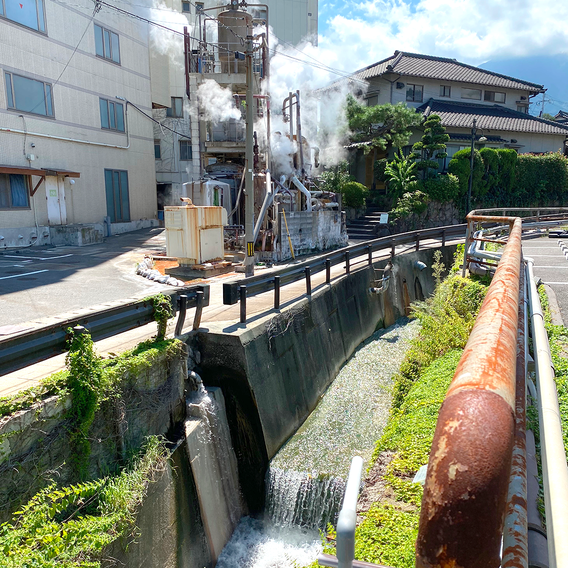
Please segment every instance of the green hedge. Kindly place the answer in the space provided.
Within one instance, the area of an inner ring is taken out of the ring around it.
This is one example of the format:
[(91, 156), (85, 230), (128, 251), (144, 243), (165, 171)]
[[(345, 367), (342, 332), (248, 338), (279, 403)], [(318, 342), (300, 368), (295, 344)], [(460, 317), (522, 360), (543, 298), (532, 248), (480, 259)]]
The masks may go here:
[[(568, 199), (568, 158), (558, 153), (550, 153), (541, 155), (525, 154), (518, 155), (513, 149), (498, 149), (484, 148), (474, 153), (474, 171), (472, 189), (473, 206), (482, 207), (554, 206), (560, 204)], [(461, 205), (467, 192), (470, 172), (470, 150), (466, 149), (455, 153), (447, 169), (459, 179), (459, 193), (453, 200)]]
[(450, 174), (427, 179), (420, 182), (422, 191), (432, 200), (441, 202), (454, 201), (458, 199), (460, 195), (460, 182), (458, 177), (450, 173)]
[(357, 208), (361, 208), (365, 207), (365, 199), (369, 193), (367, 187), (360, 183), (354, 181), (350, 181), (341, 185), (341, 190), (343, 205), (347, 207)]

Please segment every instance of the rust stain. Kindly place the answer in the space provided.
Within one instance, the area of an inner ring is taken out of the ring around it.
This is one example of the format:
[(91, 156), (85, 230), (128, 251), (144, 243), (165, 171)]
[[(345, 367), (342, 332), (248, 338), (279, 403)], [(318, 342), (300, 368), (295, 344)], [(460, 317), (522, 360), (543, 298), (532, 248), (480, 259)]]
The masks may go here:
[[(509, 239), (439, 414), (428, 466), (428, 474), (424, 489), (416, 550), (418, 567), (453, 568), (460, 566), (471, 568), (498, 568), (500, 564), (500, 547), (507, 502), (515, 430), (520, 427), (515, 419), (517, 370), (519, 310), (519, 295), (521, 272), (521, 219), (515, 218), (467, 216), (469, 221), (493, 221), (510, 223)], [(509, 508), (522, 504), (518, 499), (509, 503)], [(515, 454), (515, 465), (523, 459)]]

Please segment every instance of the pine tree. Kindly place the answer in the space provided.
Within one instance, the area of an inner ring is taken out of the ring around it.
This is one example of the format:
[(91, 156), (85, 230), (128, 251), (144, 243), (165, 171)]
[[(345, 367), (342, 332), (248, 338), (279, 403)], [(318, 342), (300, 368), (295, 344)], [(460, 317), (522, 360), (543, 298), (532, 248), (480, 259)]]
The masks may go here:
[(424, 121), (424, 134), (421, 140), (413, 145), (413, 159), (417, 161), (417, 168), (423, 172), (424, 180), (437, 175), (436, 171), (439, 167), (438, 159), (442, 159), (447, 157), (446, 148), (446, 143), (449, 139), (449, 135), (445, 133), (445, 127), (442, 126), (440, 117), (436, 114), (432, 114)]

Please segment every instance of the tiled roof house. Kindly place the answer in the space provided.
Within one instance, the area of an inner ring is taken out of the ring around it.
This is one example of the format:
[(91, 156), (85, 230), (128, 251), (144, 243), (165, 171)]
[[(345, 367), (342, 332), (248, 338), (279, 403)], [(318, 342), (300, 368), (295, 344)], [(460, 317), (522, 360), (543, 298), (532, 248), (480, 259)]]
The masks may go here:
[[(565, 142), (568, 137), (568, 125), (538, 118), (528, 114), (530, 99), (546, 91), (543, 86), (465, 64), (452, 59), (395, 51), (394, 55), (353, 73), (352, 79), (365, 81), (369, 84), (365, 95), (368, 105), (404, 102), (422, 112), (427, 116), (432, 113), (439, 114), (450, 138), (446, 163), (456, 151), (470, 145), (473, 119), (477, 121), (477, 138), (484, 137), (488, 139), (482, 145), (495, 148), (512, 148), (521, 153), (534, 152), (564, 151)], [(410, 142), (418, 141), (423, 133), (417, 132)]]

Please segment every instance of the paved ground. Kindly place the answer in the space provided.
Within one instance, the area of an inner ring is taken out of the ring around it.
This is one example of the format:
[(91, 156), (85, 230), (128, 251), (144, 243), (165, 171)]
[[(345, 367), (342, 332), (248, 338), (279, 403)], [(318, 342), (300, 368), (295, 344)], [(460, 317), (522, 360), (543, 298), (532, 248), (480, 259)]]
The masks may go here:
[(145, 254), (160, 251), (165, 248), (165, 236), (162, 229), (148, 229), (107, 238), (103, 244), (83, 247), (37, 247), (0, 252), (0, 335), (10, 329), (5, 327), (77, 310), (112, 301), (132, 297), (143, 297), (169, 287), (135, 275), (134, 268)]
[(539, 239), (523, 241), (523, 255), (534, 258), (534, 274), (553, 290), (561, 317), (564, 323), (568, 324), (568, 260), (560, 248), (560, 244), (564, 243), (568, 246), (568, 240), (564, 239), (550, 238), (544, 237)]

